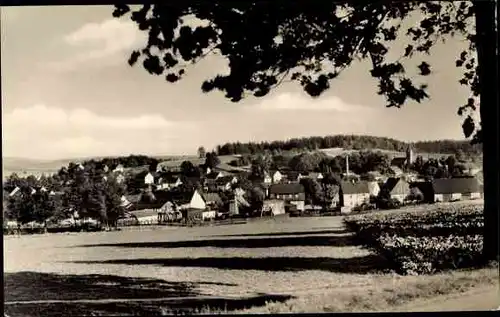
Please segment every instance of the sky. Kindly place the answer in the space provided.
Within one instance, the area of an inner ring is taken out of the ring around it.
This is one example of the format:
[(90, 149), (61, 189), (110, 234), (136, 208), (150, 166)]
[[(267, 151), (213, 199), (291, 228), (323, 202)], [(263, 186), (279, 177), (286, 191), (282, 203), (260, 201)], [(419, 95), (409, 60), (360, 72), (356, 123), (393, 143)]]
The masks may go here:
[(264, 98), (249, 97), (240, 103), (232, 103), (219, 92), (204, 94), (200, 89), (202, 81), (226, 70), (226, 62), (221, 56), (210, 56), (188, 69), (184, 79), (174, 84), (166, 82), (164, 77), (150, 75), (140, 66), (130, 67), (127, 62), (130, 52), (145, 43), (145, 35), (128, 18), (116, 19), (112, 17), (113, 6), (59, 6), (55, 7), (1, 7), (2, 156), (38, 159), (57, 159), (79, 157), (139, 154), (154, 155), (194, 154), (201, 144), (208, 149), (228, 141), (240, 141), (283, 140), (294, 137), (345, 134), (361, 134), (390, 137), (405, 141), (444, 139), (463, 139), (461, 119), (457, 114), (457, 108), (465, 103), (469, 95), (468, 89), (458, 84), (460, 74), (453, 62), (465, 44), (455, 39), (436, 46), (427, 60), (433, 68), (433, 73), (428, 79), (430, 99), (419, 104), (410, 102), (401, 108), (386, 108), (384, 99), (376, 94), (376, 82), (369, 74), (369, 65), (365, 62), (356, 62), (331, 83), (331, 88), (318, 99), (310, 98), (296, 83), (284, 84)]

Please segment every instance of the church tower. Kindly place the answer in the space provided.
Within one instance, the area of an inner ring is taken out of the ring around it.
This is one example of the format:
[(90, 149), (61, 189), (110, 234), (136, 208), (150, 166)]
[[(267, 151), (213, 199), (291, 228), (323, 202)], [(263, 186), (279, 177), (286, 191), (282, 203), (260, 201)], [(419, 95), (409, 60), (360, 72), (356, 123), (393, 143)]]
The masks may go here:
[(409, 169), (411, 165), (412, 164), (413, 164), (415, 159), (414, 156), (413, 146), (411, 145), (410, 144), (407, 148), (406, 155), (406, 168)]

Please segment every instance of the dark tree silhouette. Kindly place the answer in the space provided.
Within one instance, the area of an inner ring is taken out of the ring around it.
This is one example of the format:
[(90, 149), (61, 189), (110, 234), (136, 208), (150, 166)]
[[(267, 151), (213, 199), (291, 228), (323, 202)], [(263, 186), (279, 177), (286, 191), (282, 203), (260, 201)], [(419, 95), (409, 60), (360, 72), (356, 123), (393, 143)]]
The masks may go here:
[(204, 147), (202, 146), (200, 146), (197, 151), (198, 155), (198, 157), (202, 159), (205, 158), (206, 154), (206, 151)]
[[(486, 111), (498, 111), (498, 95), (497, 50), (495, 42), (498, 37), (495, 21), (496, 1), (455, 2), (377, 1), (356, 0), (334, 1), (251, 1), (230, 2), (200, 1), (173, 2), (159, 5), (145, 5), (131, 13), (131, 19), (136, 22), (140, 30), (149, 32), (148, 43), (144, 49), (132, 52), (128, 64), (133, 65), (142, 59), (142, 65), (150, 74), (165, 75), (168, 82), (175, 82), (185, 76), (187, 67), (211, 53), (219, 53), (229, 61), (230, 74), (217, 76), (202, 83), (202, 91), (207, 92), (217, 89), (225, 92), (225, 96), (236, 103), (250, 93), (260, 98), (285, 80), (297, 81), (309, 95), (316, 97), (329, 88), (330, 82), (357, 59), (369, 59), (372, 64), (371, 75), (378, 80), (378, 94), (384, 96), (389, 107), (399, 107), (411, 100), (420, 102), (428, 97), (425, 84), (417, 84), (407, 75), (403, 61), (429, 52), (435, 43), (453, 36), (461, 38), (469, 43), (468, 49), (458, 53), (456, 65), (464, 70), (460, 83), (471, 88), (471, 98), (457, 110), (464, 117), (463, 130), (466, 137), (474, 135), (473, 141), (484, 141), (484, 167), (493, 170), (497, 157), (496, 116), (486, 115)], [(485, 173), (485, 234), (484, 247), (486, 259), (498, 257), (498, 204), (495, 197), (498, 186), (498, 174)], [(411, 38), (402, 57), (394, 61), (387, 60), (389, 44), (405, 36), (399, 29), (411, 14), (420, 15), (420, 21), (404, 31)], [(480, 97), (481, 127), (475, 125), (470, 113), (477, 109), (476, 97)], [(432, 66), (423, 60), (416, 70), (424, 77), (432, 73)], [(131, 11), (129, 6), (118, 4), (112, 16), (120, 17)], [(188, 15), (205, 21), (202, 25), (192, 28), (185, 23)]]
[(220, 164), (220, 160), (217, 156), (215, 152), (208, 152), (207, 154), (206, 152), (205, 163), (205, 167), (212, 168), (213, 168)]

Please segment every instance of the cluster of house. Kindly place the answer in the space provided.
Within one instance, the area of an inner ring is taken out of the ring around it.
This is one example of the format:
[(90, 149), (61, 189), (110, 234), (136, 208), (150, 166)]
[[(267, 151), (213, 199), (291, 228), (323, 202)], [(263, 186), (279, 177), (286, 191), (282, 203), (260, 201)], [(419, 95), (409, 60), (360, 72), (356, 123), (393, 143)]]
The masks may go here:
[[(160, 165), (155, 172), (150, 171), (148, 166), (135, 169), (135, 173), (130, 173), (130, 169), (119, 164), (112, 170), (105, 166), (105, 172), (113, 174), (118, 183), (122, 183), (129, 177), (135, 177), (145, 187), (140, 194), (122, 196), (121, 200), (127, 216), (119, 221), (123, 223), (156, 224), (185, 220), (201, 221), (215, 218), (222, 204), (221, 194), (229, 198), (229, 215), (238, 215), (241, 209), (251, 206), (245, 196), (245, 191), (239, 187), (239, 175), (249, 172), (222, 164), (212, 169), (204, 168), (202, 177), (184, 177), (178, 167), (167, 170)], [(383, 190), (393, 199), (403, 204), (410, 200), (418, 199), (427, 202), (442, 202), (469, 199), (477, 199), (482, 197), (482, 186), (475, 177), (440, 179), (428, 182), (397, 175), (398, 177), (383, 178), (379, 177), (372, 181), (342, 181), (337, 186), (333, 186), (333, 197), (328, 208), (340, 208), (348, 212), (354, 208), (370, 202), (370, 198), (376, 196)], [(320, 182), (324, 178), (324, 174), (314, 172), (304, 173), (286, 170), (266, 172), (261, 181), (265, 194), (262, 212), (274, 215), (286, 214), (286, 212), (301, 211), (315, 207), (306, 205), (306, 191), (300, 180), (307, 178), (314, 179)], [(185, 182), (200, 183), (199, 189), (188, 190), (180, 186)], [(408, 152), (405, 162), (412, 162), (412, 153)], [(14, 195), (20, 190), (17, 188), (7, 195)], [(348, 159), (346, 159), (347, 171), (349, 176)]]
[[(215, 169), (207, 169), (204, 177), (195, 179), (202, 182), (203, 190), (186, 191), (181, 194), (175, 192), (175, 188), (180, 186), (183, 182), (183, 178), (179, 173), (171, 172), (147, 172), (144, 176), (144, 184), (156, 188), (155, 195), (151, 190), (149, 195), (153, 197), (154, 204), (143, 203), (139, 196), (147, 196), (147, 193), (130, 197), (123, 197), (124, 205), (130, 208), (130, 213), (140, 222), (159, 223), (194, 217), (201, 220), (214, 218), (221, 203), (220, 192), (228, 192), (231, 196), (229, 214), (238, 214), (241, 207), (250, 206), (245, 198), (245, 191), (238, 187), (238, 174), (233, 171)], [(420, 200), (424, 202), (441, 202), (470, 199), (478, 199), (482, 197), (482, 186), (477, 179), (472, 177), (441, 179), (436, 179), (432, 181), (416, 181), (403, 177), (391, 177), (384, 180), (379, 179), (374, 181), (341, 181), (339, 185), (334, 187), (334, 194), (329, 208), (339, 207), (348, 212), (354, 208), (370, 202), (370, 198), (378, 195), (384, 189), (392, 199), (404, 204), (411, 200)], [(265, 198), (263, 206), (263, 212), (275, 215), (296, 211), (302, 211), (315, 206), (307, 206), (305, 188), (300, 182), (303, 178), (311, 178), (321, 182), (324, 176), (317, 172), (303, 173), (292, 171), (277, 171), (266, 172), (261, 182), (265, 190)], [(158, 194), (162, 192), (167, 194)]]

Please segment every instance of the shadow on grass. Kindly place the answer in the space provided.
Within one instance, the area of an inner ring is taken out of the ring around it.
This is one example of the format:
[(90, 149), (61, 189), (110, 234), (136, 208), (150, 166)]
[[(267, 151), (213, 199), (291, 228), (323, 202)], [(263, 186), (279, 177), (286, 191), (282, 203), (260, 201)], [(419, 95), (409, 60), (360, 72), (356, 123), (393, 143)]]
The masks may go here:
[(394, 235), (402, 237), (408, 236), (423, 237), (446, 237), (452, 235), (464, 236), (475, 235), (482, 235), (484, 230), (482, 226), (474, 226), (472, 225), (468, 227), (462, 227), (458, 226), (452, 227), (440, 227), (436, 226), (428, 228), (415, 226), (415, 227), (408, 226), (406, 227), (382, 227), (382, 228), (375, 226), (357, 231), (357, 236), (366, 236), (371, 238), (378, 237), (383, 234)]
[[(246, 298), (218, 298), (205, 296), (197, 290), (198, 286), (205, 284), (218, 284), (213, 282), (198, 282), (194, 283), (180, 282), (169, 282), (157, 279), (131, 278), (107, 275), (62, 275), (32, 272), (4, 273), (5, 313), (11, 316), (52, 316), (130, 314), (154, 314), (184, 312), (191, 312), (199, 310), (220, 311), (227, 311), (265, 305), (267, 301), (286, 301), (292, 296), (263, 294)], [(235, 284), (220, 284), (230, 286)]]
[(215, 235), (203, 236), (206, 237), (242, 237), (249, 236), (247, 237), (260, 236), (284, 236), (291, 235), (302, 236), (307, 235), (330, 234), (346, 234), (352, 232), (344, 229), (338, 229), (336, 230), (330, 230), (310, 231), (288, 232), (280, 232), (258, 233), (239, 234), (225, 235)]
[(228, 248), (267, 248), (276, 247), (299, 246), (304, 246), (309, 247), (320, 246), (341, 247), (358, 245), (353, 236), (330, 236), (310, 236), (267, 238), (239, 239), (222, 239), (200, 240), (174, 241), (118, 243), (116, 244), (102, 244), (80, 245), (76, 247), (113, 247), (136, 248), (188, 248), (205, 247)]
[(390, 270), (390, 264), (379, 255), (369, 255), (369, 256), (350, 258), (300, 257), (278, 257), (244, 258), (240, 257), (224, 258), (207, 257), (199, 258), (174, 258), (152, 259), (125, 259), (98, 261), (76, 261), (71, 263), (88, 264), (114, 264), (137, 265), (155, 265), (169, 267), (185, 267), (214, 268), (226, 270), (247, 270), (278, 271), (287, 272), (294, 271), (317, 270), (341, 273), (366, 274)]

